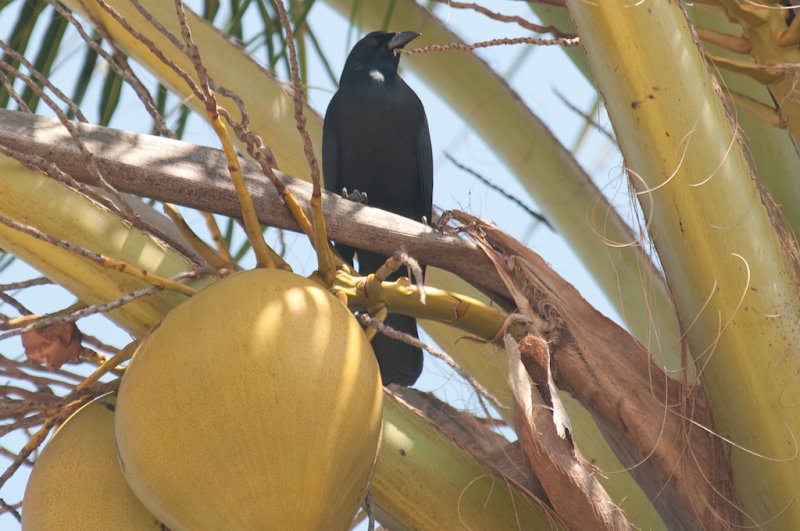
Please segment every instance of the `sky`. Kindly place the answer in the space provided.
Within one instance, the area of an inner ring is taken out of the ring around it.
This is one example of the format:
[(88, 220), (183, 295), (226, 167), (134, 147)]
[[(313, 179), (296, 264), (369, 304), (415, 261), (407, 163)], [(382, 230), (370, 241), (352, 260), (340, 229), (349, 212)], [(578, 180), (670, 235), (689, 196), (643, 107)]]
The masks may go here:
[[(441, 209), (462, 209), (495, 223), (541, 255), (602, 312), (616, 320), (620, 320), (585, 269), (559, 235), (533, 220), (520, 208), (457, 168), (444, 157), (445, 151), (535, 209), (536, 205), (485, 143), (470, 131), (469, 125), (451, 111), (446, 101), (430, 90), (407, 67), (402, 76), (417, 93), (425, 106), (431, 131), (435, 168), (434, 205)], [(594, 90), (557, 47), (516, 46), (484, 49), (477, 51), (496, 71), (504, 75), (529, 107), (550, 126), (557, 138), (569, 148), (574, 145), (584, 124), (583, 119), (565, 105), (557, 94), (588, 113), (596, 97)], [(579, 161), (614, 198), (615, 204), (627, 204), (618, 153), (599, 134), (593, 134), (578, 153)], [(353, 40), (348, 21), (321, 2), (316, 2), (309, 19), (330, 59), (334, 70), (339, 73)], [(500, 37), (526, 36), (527, 31), (512, 24), (497, 23), (461, 10), (438, 5), (436, 13), (468, 43)], [(426, 368), (416, 387), (434, 393), (455, 406), (473, 410), (477, 408), (472, 390), (465, 386), (442, 364), (426, 355)], [(111, 126), (146, 133), (151, 125), (136, 99), (127, 93)], [(42, 312), (64, 307), (75, 301), (71, 296), (56, 288), (37, 288), (21, 298), (32, 310)], [(335, 88), (324, 76), (319, 62), (312, 57), (309, 92), (310, 104), (322, 115)], [(81, 329), (117, 346), (125, 345), (131, 338), (101, 317), (95, 316), (80, 322)], [(307, 275), (316, 263), (302, 237), (290, 235), (288, 259), (297, 272)], [(54, 76), (56, 83), (71, 92), (75, 64), (79, 64), (81, 43), (73, 40), (64, 44), (71, 58), (64, 62)], [(199, 144), (217, 146), (215, 135), (200, 119), (192, 119), (185, 140)], [(527, 3), (497, 0), (481, 3), (492, 9), (533, 19)], [(4, 500), (13, 503), (21, 499), (27, 475), (27, 471), (16, 475), (0, 492)], [(20, 261), (0, 275), (0, 284), (40, 276)], [(19, 360), (24, 356), (18, 338), (0, 342), (0, 354)], [(5, 39), (16, 16), (7, 8), (0, 17), (0, 38)], [(0, 529), (16, 529), (18, 524), (8, 515), (1, 515)], [(21, 437), (5, 437), (0, 443), (5, 448), (19, 448)], [(84, 106), (90, 121), (97, 120), (97, 110), (90, 103)], [(99, 93), (101, 81), (90, 86), (89, 103)], [(190, 223), (200, 222), (199, 214), (187, 213)], [(253, 266), (254, 259), (248, 255), (242, 265)], [(153, 81), (141, 68), (137, 68), (143, 79)], [(601, 116), (599, 124), (610, 129), (606, 119)], [(0, 465), (4, 470), (8, 460), (0, 457)], [(413, 61), (413, 57), (405, 56), (401, 62)], [(411, 30), (415, 28), (388, 28), (394, 30)]]

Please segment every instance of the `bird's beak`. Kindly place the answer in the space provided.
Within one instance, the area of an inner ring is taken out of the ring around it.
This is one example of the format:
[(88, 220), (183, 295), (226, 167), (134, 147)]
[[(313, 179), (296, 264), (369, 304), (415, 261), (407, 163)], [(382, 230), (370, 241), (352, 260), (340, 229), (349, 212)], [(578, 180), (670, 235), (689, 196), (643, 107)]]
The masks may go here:
[(412, 31), (407, 31), (403, 32), (397, 33), (388, 41), (388, 50), (402, 49), (410, 42), (421, 35), (420, 33)]

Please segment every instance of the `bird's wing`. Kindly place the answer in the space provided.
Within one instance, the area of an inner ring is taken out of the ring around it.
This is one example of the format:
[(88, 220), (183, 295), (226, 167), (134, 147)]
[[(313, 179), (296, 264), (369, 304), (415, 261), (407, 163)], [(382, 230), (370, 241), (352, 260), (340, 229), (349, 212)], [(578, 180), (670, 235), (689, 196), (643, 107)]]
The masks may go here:
[(334, 120), (333, 116), (336, 111), (336, 96), (335, 94), (327, 109), (323, 129), (322, 154), (322, 160), (324, 188), (329, 191), (337, 194), (341, 193), (339, 169), (339, 152), (340, 148), (338, 138), (332, 124)]
[(417, 155), (418, 169), (421, 187), (422, 195), (421, 199), (427, 221), (431, 223), (432, 209), (433, 169), (433, 165), (432, 150), (429, 129), (426, 116), (423, 109), (423, 120), (417, 142)]

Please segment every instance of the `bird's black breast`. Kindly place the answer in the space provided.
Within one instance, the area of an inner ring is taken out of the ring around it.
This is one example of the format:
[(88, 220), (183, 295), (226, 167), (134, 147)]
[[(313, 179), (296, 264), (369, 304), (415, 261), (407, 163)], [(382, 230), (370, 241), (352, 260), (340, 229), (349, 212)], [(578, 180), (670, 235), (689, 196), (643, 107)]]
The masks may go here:
[[(427, 124), (422, 104), (414, 92), (399, 77), (383, 82), (365, 82), (356, 86), (342, 86), (331, 101), (326, 114), (326, 145), (322, 145), (330, 164), (336, 167), (325, 167), (326, 188), (338, 194), (343, 187), (368, 193), (368, 204), (418, 221), (424, 216), (429, 216), (423, 201), (423, 177), (420, 170), (419, 139), (423, 126), (427, 137)], [(333, 177), (332, 182), (327, 182), (329, 173)], [(329, 152), (335, 148), (335, 155)]]

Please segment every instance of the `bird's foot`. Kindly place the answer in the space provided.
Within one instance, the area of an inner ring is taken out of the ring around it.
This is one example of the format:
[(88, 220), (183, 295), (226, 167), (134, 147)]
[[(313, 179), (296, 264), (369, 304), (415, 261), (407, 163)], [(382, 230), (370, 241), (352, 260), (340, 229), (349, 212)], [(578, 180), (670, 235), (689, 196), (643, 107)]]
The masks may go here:
[(345, 188), (342, 188), (341, 196), (346, 199), (362, 204), (367, 205), (368, 203), (368, 196), (366, 192), (361, 192), (355, 188), (350, 194), (345, 186)]
[(438, 220), (429, 222), (426, 216), (422, 216), (420, 222), (425, 225), (430, 227), (435, 230), (440, 234), (444, 232), (443, 227)]
[(447, 222), (447, 219), (443, 219), (440, 215), (437, 220), (434, 216), (434, 219), (430, 222), (428, 222), (427, 217), (423, 215), (422, 219), (422, 223), (432, 228), (440, 234), (444, 233), (445, 226)]

